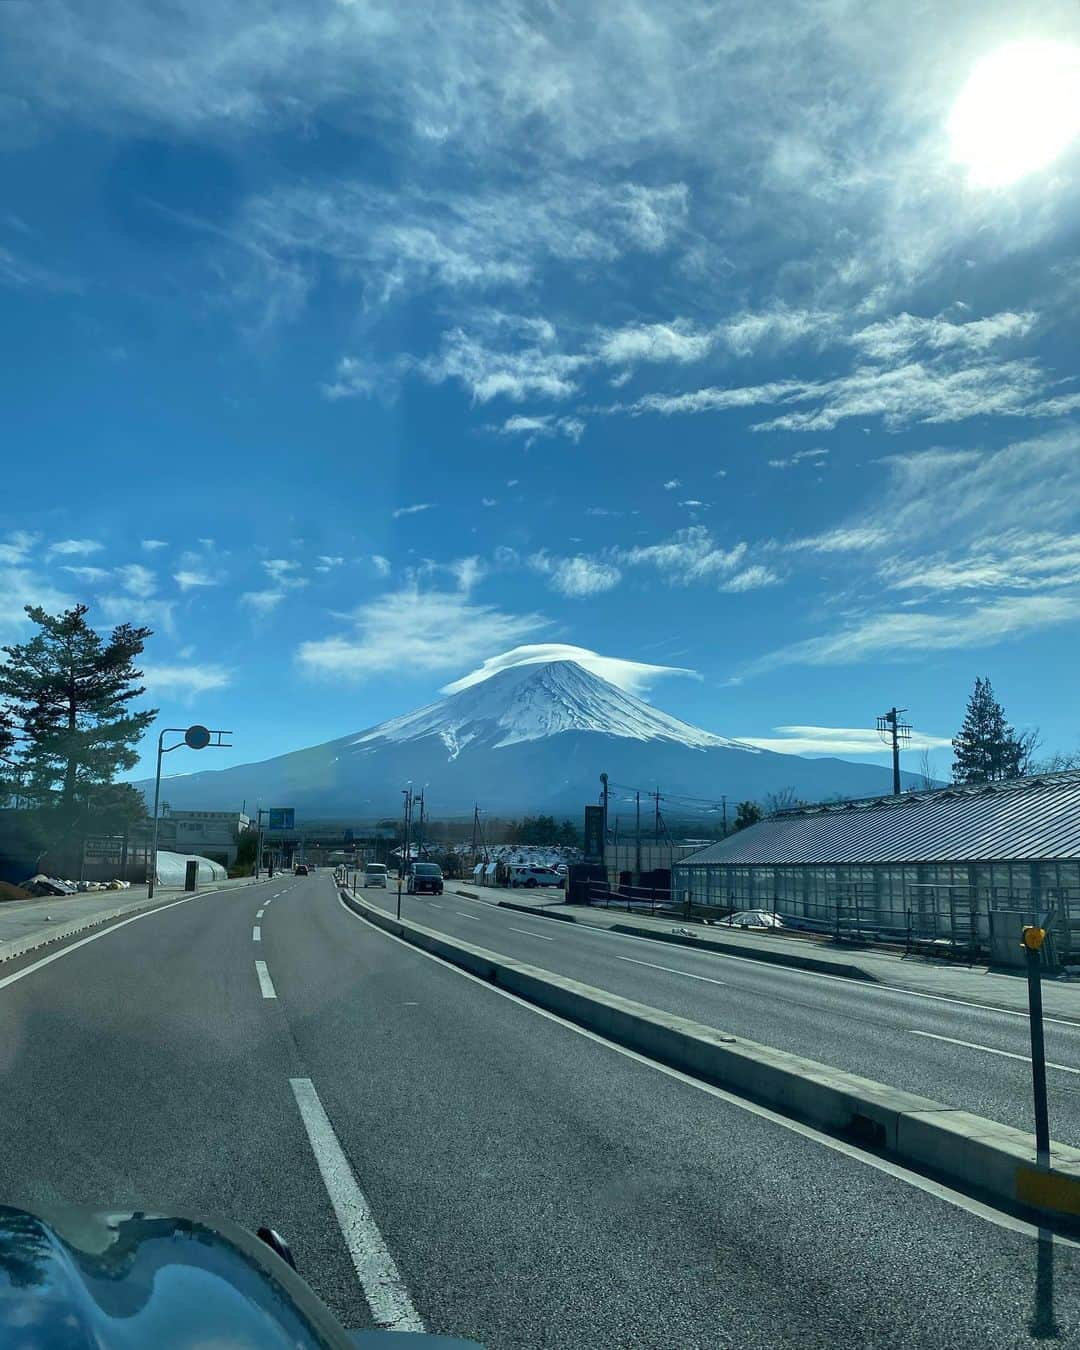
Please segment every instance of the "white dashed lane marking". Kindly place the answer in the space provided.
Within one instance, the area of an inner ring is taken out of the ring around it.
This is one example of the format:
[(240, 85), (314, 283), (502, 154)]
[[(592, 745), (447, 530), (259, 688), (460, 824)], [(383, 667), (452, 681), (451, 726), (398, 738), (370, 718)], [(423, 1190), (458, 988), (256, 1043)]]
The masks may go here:
[[(963, 1047), (1030, 1063), (1030, 1056), (1007, 1051), (950, 1037), (913, 1029), (909, 1029), (909, 1033), (926, 1038), (946, 1042)], [(1080, 1068), (1068, 1066), (1047, 1061), (1047, 1068), (1080, 1075)]]

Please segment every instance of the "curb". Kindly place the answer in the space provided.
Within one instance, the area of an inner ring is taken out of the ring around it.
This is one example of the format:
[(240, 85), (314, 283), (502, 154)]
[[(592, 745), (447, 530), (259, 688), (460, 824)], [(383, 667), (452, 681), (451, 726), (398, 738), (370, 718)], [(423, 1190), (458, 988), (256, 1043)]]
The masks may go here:
[(655, 1009), (383, 913), (339, 888), (343, 902), (366, 921), (479, 977), (627, 1048), (788, 1115), (875, 1149), (961, 1189), (1058, 1220), (1080, 1219), (1080, 1149), (1054, 1145), (1049, 1167), (1038, 1166), (1033, 1137), (1025, 1132), (925, 1098), (709, 1027)]

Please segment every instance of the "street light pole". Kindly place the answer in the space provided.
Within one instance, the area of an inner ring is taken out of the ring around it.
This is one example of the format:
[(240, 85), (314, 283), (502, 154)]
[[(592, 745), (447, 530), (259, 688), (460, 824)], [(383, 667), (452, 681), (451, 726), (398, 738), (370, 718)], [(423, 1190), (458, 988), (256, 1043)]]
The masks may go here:
[[(157, 749), (153, 816), (152, 851), (148, 882), (148, 900), (153, 898), (156, 879), (159, 825), (160, 780), (163, 755), (183, 746), (196, 750), (201, 750), (211, 745), (213, 736), (218, 738), (213, 742), (214, 748), (232, 748), (220, 738), (233, 732), (218, 730), (212, 731), (199, 724), (193, 724), (186, 728), (163, 728), (159, 734)], [(182, 734), (184, 739), (169, 747), (163, 747), (163, 737), (171, 733)]]

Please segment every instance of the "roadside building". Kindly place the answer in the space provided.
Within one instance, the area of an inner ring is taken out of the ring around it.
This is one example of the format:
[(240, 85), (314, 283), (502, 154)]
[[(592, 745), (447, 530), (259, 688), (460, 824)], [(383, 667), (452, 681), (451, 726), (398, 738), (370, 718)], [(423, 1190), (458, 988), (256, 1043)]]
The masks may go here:
[(169, 809), (159, 820), (159, 848), (182, 854), (200, 855), (229, 868), (236, 860), (240, 835), (251, 823), (250, 818), (241, 811), (178, 811)]
[(1047, 957), (1060, 963), (1080, 961), (1080, 772), (1069, 772), (783, 811), (675, 863), (674, 890), (694, 904), (737, 910), (767, 910), (780, 916), (788, 925), (853, 937), (902, 939), (910, 945), (942, 943), (990, 953), (998, 960), (1021, 962), (1017, 946), (1021, 924), (1048, 917), (1053, 943)]

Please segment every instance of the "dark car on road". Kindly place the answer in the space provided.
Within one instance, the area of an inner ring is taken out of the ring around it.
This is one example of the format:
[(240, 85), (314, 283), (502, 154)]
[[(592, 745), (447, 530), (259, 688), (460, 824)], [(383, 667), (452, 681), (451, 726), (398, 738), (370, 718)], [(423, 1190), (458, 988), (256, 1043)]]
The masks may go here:
[(438, 865), (430, 863), (416, 863), (410, 869), (408, 875), (407, 891), (411, 894), (417, 894), (427, 892), (434, 894), (443, 894), (444, 881), (441, 869)]
[(303, 864), (297, 864), (294, 869), (294, 875), (299, 876), (305, 876), (309, 874), (309, 869), (307, 865)]

